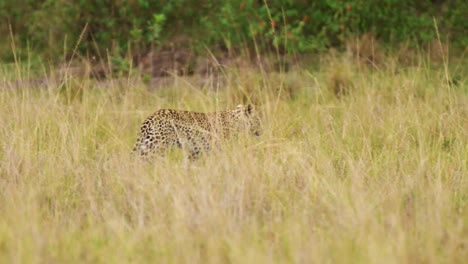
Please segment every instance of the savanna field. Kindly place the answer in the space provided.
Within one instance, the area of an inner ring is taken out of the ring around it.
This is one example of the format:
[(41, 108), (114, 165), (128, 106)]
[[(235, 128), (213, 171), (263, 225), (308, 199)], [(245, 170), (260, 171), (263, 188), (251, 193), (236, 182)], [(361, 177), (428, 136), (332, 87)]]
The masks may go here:
[[(314, 69), (300, 67), (278, 72), (246, 67), (224, 71), (219, 78), (201, 81), (178, 76), (154, 88), (137, 79), (123, 78), (100, 81), (70, 77), (66, 80), (50, 77), (44, 85), (28, 81), (28, 65), (5, 65), (1, 67), (0, 112), (0, 263), (342, 263), (464, 263), (468, 258), (468, 162), (468, 88), (466, 84), (466, 60), (433, 64), (423, 55), (412, 66), (401, 66), (387, 58), (387, 63), (378, 67), (364, 66), (343, 55), (325, 59)], [(197, 161), (187, 160), (181, 151), (174, 150), (165, 157), (146, 162), (131, 157), (130, 153), (144, 118), (162, 107), (205, 112), (231, 109), (240, 104), (254, 103), (261, 117), (264, 133), (258, 138), (240, 135)], [(462, 71), (460, 77), (453, 81), (451, 73)], [(6, 85), (16, 79), (18, 85)]]

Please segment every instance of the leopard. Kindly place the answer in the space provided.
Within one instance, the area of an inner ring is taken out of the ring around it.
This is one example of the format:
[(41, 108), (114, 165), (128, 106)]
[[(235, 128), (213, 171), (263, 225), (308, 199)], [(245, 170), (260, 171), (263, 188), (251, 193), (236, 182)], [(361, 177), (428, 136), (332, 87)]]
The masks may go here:
[(168, 150), (172, 148), (178, 148), (183, 150), (190, 160), (195, 160), (204, 154), (210, 152), (215, 145), (219, 145), (222, 140), (229, 139), (241, 133), (245, 133), (258, 137), (263, 134), (260, 118), (255, 108), (251, 103), (246, 106), (239, 105), (234, 109), (224, 111), (212, 112), (207, 113), (170, 109), (161, 109), (146, 118), (141, 126), (135, 145), (131, 152), (132, 156), (137, 156), (145, 159), (156, 156), (165, 156)]

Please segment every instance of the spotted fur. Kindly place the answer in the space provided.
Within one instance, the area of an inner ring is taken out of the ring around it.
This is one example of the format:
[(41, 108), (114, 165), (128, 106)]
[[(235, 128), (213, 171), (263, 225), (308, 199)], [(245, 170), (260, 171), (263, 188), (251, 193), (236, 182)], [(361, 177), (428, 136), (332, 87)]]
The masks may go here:
[(230, 137), (243, 131), (248, 131), (255, 136), (259, 136), (262, 132), (259, 119), (252, 104), (250, 104), (246, 107), (239, 105), (236, 109), (221, 112), (203, 113), (177, 110), (163, 109), (159, 110), (145, 119), (141, 127), (137, 141), (133, 149), (132, 154), (144, 157), (150, 156), (154, 154), (163, 155), (170, 148), (177, 147), (187, 151), (190, 159), (197, 159), (202, 153), (210, 151), (214, 145), (218, 143), (220, 139), (225, 139)]

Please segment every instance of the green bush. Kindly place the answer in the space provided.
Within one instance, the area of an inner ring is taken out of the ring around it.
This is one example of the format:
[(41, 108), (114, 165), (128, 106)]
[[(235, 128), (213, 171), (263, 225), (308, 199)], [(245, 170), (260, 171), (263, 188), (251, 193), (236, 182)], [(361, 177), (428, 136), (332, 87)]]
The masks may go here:
[[(231, 49), (246, 46), (251, 48), (255, 42), (265, 51), (278, 50), (286, 52), (307, 52), (342, 46), (347, 38), (369, 32), (383, 42), (392, 44), (404, 41), (415, 44), (420, 44), (433, 40), (436, 36), (433, 17), (437, 21), (443, 37), (447, 35), (454, 41), (464, 45), (468, 44), (465, 32), (468, 27), (465, 15), (468, 11), (468, 4), (461, 0), (418, 1), (394, 0), (345, 1), (341, 0), (309, 1), (273, 0), (269, 1), (253, 0), (214, 1), (180, 0), (92, 0), (25, 0), (20, 3), (14, 0), (2, 0), (0, 4), (0, 20), (9, 22), (0, 26), (1, 35), (8, 34), (8, 23), (12, 26), (16, 39), (24, 46), (27, 42), (32, 49), (52, 57), (73, 51), (82, 31), (86, 28), (78, 47), (79, 53), (90, 53), (105, 56), (107, 52), (119, 56), (124, 54), (145, 51), (151, 46), (163, 47), (179, 36), (187, 37), (195, 49), (208, 47), (212, 49), (223, 48)], [(1, 41), (5, 42), (9, 39), (4, 37)]]

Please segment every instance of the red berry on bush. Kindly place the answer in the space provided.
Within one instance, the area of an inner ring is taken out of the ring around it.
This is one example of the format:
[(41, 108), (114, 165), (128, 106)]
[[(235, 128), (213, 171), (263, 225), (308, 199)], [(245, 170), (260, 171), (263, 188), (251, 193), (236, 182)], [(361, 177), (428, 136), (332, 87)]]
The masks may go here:
[(276, 27), (276, 23), (273, 19), (271, 22), (271, 25), (274, 29)]
[(350, 11), (352, 9), (350, 5), (347, 5), (346, 8), (347, 11)]

